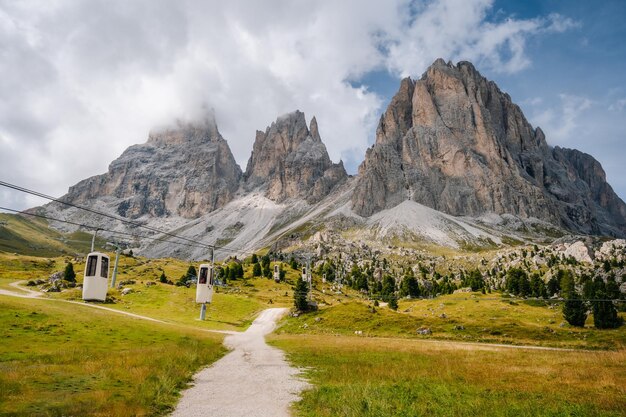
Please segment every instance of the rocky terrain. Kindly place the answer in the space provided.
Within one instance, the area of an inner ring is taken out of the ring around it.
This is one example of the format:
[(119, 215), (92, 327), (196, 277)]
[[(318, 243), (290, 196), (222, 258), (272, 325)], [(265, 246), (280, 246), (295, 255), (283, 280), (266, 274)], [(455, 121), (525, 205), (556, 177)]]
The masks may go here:
[(180, 122), (173, 128), (151, 133), (145, 144), (131, 146), (117, 159), (111, 163), (107, 173), (89, 178), (71, 187), (63, 199), (72, 203), (91, 206), (106, 198), (114, 200), (116, 214), (127, 218), (138, 218), (145, 215), (156, 217), (178, 216), (189, 219), (194, 218), (223, 206), (231, 200), (238, 189), (242, 173), (234, 158), (228, 145), (219, 132), (212, 113), (204, 120), (195, 124)]
[(354, 212), (366, 217), (410, 199), (454, 216), (479, 216), (486, 213), (511, 214), (526, 218), (535, 217), (580, 233), (622, 236), (626, 233), (626, 206), (612, 190), (599, 163), (589, 155), (575, 150), (548, 147), (543, 131), (530, 125), (517, 105), (491, 81), (485, 80), (470, 62), (461, 62), (456, 66), (438, 59), (419, 80), (405, 79), (379, 122), (375, 146), (369, 149), (360, 169), (352, 201)]
[(249, 160), (245, 174), (245, 186), (247, 190), (261, 189), (269, 199), (278, 202), (291, 198), (303, 199), (310, 203), (316, 203), (326, 197), (339, 183), (347, 178), (347, 174), (341, 162), (333, 164), (320, 137), (316, 117), (311, 118), (310, 128), (307, 128), (304, 113), (297, 111), (278, 118), (265, 132), (257, 131), (252, 153)]

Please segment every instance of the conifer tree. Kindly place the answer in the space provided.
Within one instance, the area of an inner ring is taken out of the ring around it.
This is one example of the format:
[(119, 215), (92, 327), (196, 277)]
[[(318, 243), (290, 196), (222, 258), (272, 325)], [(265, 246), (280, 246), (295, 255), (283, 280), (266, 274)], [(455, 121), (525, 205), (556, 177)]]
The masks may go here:
[(68, 262), (65, 268), (64, 273), (64, 280), (71, 282), (75, 282), (76, 280), (75, 279), (76, 275), (73, 268), (73, 264), (70, 262)]
[(585, 322), (587, 317), (587, 309), (584, 302), (580, 298), (577, 292), (575, 291), (570, 293), (566, 296), (566, 300), (563, 307), (563, 314), (564, 318), (570, 325), (580, 327), (584, 327)]
[(307, 283), (300, 277), (296, 282), (294, 289), (294, 305), (297, 310), (304, 312), (308, 311), (308, 306), (307, 297), (309, 289)]
[(622, 322), (612, 301), (608, 299), (609, 296), (607, 292), (605, 282), (599, 277), (594, 278), (594, 301), (592, 301), (592, 308), (594, 319), (594, 326), (600, 329), (615, 328), (620, 326)]

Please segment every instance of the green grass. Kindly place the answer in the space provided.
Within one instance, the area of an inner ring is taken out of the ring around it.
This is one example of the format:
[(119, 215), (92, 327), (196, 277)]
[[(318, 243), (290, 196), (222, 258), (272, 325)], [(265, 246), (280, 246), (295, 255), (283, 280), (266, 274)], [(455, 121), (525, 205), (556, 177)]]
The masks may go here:
[(184, 388), (194, 373), (200, 368), (218, 359), (224, 352), (221, 335), (146, 322), (83, 306), (48, 300), (14, 299), (10, 297), (0, 297), (0, 416), (21, 415), (55, 416), (68, 415), (124, 416), (139, 415), (161, 415), (171, 410), (177, 400), (179, 391)]
[[(478, 342), (594, 349), (619, 349), (626, 346), (626, 326), (610, 330), (599, 330), (592, 326), (593, 321), (590, 317), (585, 328), (575, 328), (564, 323), (560, 304), (530, 302), (517, 299), (503, 298), (497, 293), (484, 295), (477, 294), (456, 294), (421, 300), (401, 300), (397, 313), (386, 307), (378, 307), (344, 296), (333, 296), (333, 305), (299, 317), (286, 319), (279, 332), (297, 334), (328, 334), (353, 335), (355, 331), (362, 331), (364, 336), (383, 337), (423, 338)], [(419, 327), (428, 327), (433, 334), (426, 336), (416, 334)]]
[[(245, 330), (259, 312), (265, 308), (291, 306), (293, 302), (293, 293), (291, 283), (299, 272), (287, 268), (287, 283), (275, 283), (272, 279), (260, 278), (230, 281), (227, 288), (217, 288), (213, 301), (208, 307), (205, 321), (198, 322), (200, 307), (195, 301), (195, 287), (188, 288), (157, 282), (162, 272), (172, 281), (176, 281), (188, 270), (189, 262), (173, 259), (151, 259), (120, 256), (116, 284), (133, 280), (135, 284), (127, 284), (123, 287), (134, 289), (132, 293), (123, 296), (118, 288), (108, 290), (108, 307), (151, 317), (170, 322), (209, 329), (228, 330)], [(73, 262), (78, 282), (82, 282), (84, 271), (84, 260), (71, 257), (41, 258), (16, 255), (0, 254), (0, 288), (14, 290), (8, 284), (19, 280), (46, 279), (54, 272), (63, 271), (67, 261)], [(82, 299), (82, 289), (76, 288), (57, 293), (48, 293), (43, 296), (78, 301)], [(245, 276), (251, 277), (251, 267), (247, 266)], [(113, 263), (115, 254), (109, 253)]]
[[(12, 214), (0, 213), (0, 251), (25, 255), (44, 256), (58, 256), (66, 254), (85, 253), (89, 251), (91, 242), (91, 234), (80, 231), (68, 234), (63, 234), (49, 227), (47, 221), (39, 218)], [(97, 241), (101, 246), (105, 241), (97, 237)]]
[(401, 339), (389, 339), (308, 335), (277, 335), (271, 337), (271, 343), (287, 352), (289, 358), (296, 366), (306, 369), (305, 375), (314, 385), (294, 407), (296, 415), (303, 416), (541, 416), (622, 416), (626, 406), (626, 351), (610, 352), (564, 352), (511, 349), (482, 346), (471, 347), (467, 345), (447, 342), (438, 343)]

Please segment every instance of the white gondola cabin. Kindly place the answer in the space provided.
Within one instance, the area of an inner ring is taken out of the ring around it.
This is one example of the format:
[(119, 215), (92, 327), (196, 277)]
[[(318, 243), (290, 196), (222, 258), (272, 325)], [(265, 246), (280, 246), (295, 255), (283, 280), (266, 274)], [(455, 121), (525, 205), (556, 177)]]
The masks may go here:
[(196, 293), (196, 303), (211, 303), (214, 289), (214, 270), (211, 264), (202, 264), (199, 266), (198, 275)]
[(105, 254), (97, 252), (92, 252), (88, 254), (85, 269), (82, 296), (83, 300), (88, 300), (105, 301), (107, 295), (110, 258)]
[(275, 264), (274, 267), (274, 271), (273, 275), (275, 282), (280, 282), (280, 266), (277, 264)]

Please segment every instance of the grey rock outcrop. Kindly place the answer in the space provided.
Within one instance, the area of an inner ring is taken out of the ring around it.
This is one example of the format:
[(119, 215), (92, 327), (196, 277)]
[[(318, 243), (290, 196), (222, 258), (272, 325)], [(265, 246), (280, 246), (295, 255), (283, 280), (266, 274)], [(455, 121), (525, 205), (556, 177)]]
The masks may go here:
[(261, 189), (269, 199), (279, 202), (292, 198), (301, 198), (310, 203), (318, 202), (329, 194), (347, 175), (342, 162), (335, 164), (330, 160), (327, 150), (320, 137), (316, 119), (313, 117), (307, 129), (304, 112), (296, 111), (280, 117), (263, 132), (257, 131), (252, 153), (244, 176), (246, 190)]
[(214, 118), (212, 113), (199, 123), (186, 123), (178, 122), (176, 127), (150, 133), (147, 143), (128, 147), (120, 157), (111, 163), (107, 173), (86, 179), (71, 187), (63, 200), (84, 205), (89, 205), (101, 198), (107, 196), (119, 200), (116, 210), (119, 215), (131, 218), (136, 218), (146, 214), (156, 217), (176, 215), (186, 218), (194, 218), (223, 206), (231, 201), (238, 188), (242, 173), (240, 168), (236, 163), (228, 145), (219, 132)]
[(374, 146), (368, 150), (361, 166), (352, 200), (353, 210), (364, 217), (385, 209), (393, 207), (406, 200), (412, 200), (449, 214), (475, 216), (490, 212), (539, 218), (577, 232), (621, 236), (626, 235), (626, 206), (612, 190), (599, 163), (589, 155), (575, 150), (549, 147), (540, 128), (533, 128), (507, 94), (502, 92), (494, 82), (486, 80), (469, 62), (460, 62), (456, 66), (438, 59), (419, 80), (405, 79), (380, 120)]

